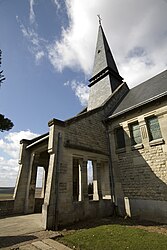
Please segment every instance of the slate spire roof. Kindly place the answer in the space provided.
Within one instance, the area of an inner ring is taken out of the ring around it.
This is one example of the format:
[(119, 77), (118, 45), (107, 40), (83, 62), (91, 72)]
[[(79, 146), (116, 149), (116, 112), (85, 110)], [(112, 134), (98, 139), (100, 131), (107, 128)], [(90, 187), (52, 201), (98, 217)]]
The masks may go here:
[[(116, 79), (116, 83), (118, 80), (120, 84), (121, 83), (123, 79), (119, 74), (116, 64), (111, 51), (104, 32), (102, 26), (100, 22), (98, 33), (96, 48), (94, 62), (92, 77), (89, 81), (90, 81), (89, 87), (94, 84), (107, 75), (109, 75)], [(113, 90), (118, 86), (111, 86), (114, 88)]]
[(108, 43), (104, 32), (100, 21), (98, 32), (97, 42), (96, 46), (94, 62), (92, 77), (89, 81), (90, 81), (89, 88), (90, 86), (90, 92), (88, 104), (88, 110), (90, 110), (98, 107), (102, 105), (117, 88), (118, 86), (122, 84), (123, 79), (119, 74), (115, 61), (112, 54)]
[(106, 68), (106, 67), (110, 67), (112, 70), (118, 74), (119, 74), (116, 64), (113, 57), (109, 46), (105, 35), (101, 24), (100, 23), (99, 28), (97, 42), (96, 46), (96, 50), (94, 62), (93, 72), (93, 76), (94, 76), (102, 70)]

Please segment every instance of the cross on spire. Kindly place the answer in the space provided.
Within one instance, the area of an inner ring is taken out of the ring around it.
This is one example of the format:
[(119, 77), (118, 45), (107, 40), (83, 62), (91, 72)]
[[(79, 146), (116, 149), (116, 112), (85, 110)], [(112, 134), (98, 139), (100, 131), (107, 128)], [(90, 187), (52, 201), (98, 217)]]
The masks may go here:
[(99, 20), (99, 25), (101, 25), (102, 17), (101, 19), (100, 14), (97, 15), (97, 16)]

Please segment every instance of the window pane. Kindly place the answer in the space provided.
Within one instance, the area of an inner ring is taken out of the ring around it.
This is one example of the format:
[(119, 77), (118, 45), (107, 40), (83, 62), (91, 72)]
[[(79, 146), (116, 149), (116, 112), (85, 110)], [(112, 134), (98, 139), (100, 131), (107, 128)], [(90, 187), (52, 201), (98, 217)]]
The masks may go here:
[(124, 131), (122, 127), (118, 128), (116, 130), (116, 136), (117, 148), (124, 148), (125, 146)]
[(130, 127), (131, 139), (132, 145), (138, 144), (142, 142), (140, 130), (139, 125), (138, 123), (134, 123), (136, 124), (131, 124)]
[(159, 124), (157, 117), (152, 117), (148, 119), (147, 118), (147, 123), (148, 129), (150, 140), (154, 140), (159, 138), (163, 138), (162, 137)]

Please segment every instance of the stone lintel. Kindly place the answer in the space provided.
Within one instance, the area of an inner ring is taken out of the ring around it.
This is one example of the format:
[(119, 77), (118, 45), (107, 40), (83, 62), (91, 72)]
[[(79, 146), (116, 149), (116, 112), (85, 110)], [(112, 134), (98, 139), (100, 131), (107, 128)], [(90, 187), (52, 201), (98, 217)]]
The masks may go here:
[(65, 126), (65, 122), (61, 120), (53, 118), (52, 120), (48, 122), (48, 125), (49, 127), (53, 125), (56, 125), (64, 127)]
[(99, 150), (98, 150), (91, 148), (83, 146), (70, 143), (70, 141), (66, 141), (64, 144), (64, 147), (69, 148), (80, 150), (94, 153), (101, 154), (108, 156), (108, 154)]

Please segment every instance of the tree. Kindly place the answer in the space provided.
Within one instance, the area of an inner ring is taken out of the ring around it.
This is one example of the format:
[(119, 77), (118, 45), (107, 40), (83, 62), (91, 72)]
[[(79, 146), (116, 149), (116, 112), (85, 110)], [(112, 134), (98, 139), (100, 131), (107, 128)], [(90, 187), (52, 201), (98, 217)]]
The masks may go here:
[[(5, 117), (4, 115), (0, 114), (0, 131), (2, 132), (6, 130), (7, 131), (11, 129), (14, 125), (10, 119), (6, 118)], [(3, 76), (3, 71), (4, 70), (0, 71), (0, 87), (2, 83), (5, 79), (4, 74)], [(0, 66), (1, 68), (2, 53), (1, 49), (0, 52)]]
[(13, 124), (10, 119), (4, 117), (4, 115), (0, 114), (0, 131), (2, 132), (6, 130), (6, 131), (10, 130), (13, 126)]

